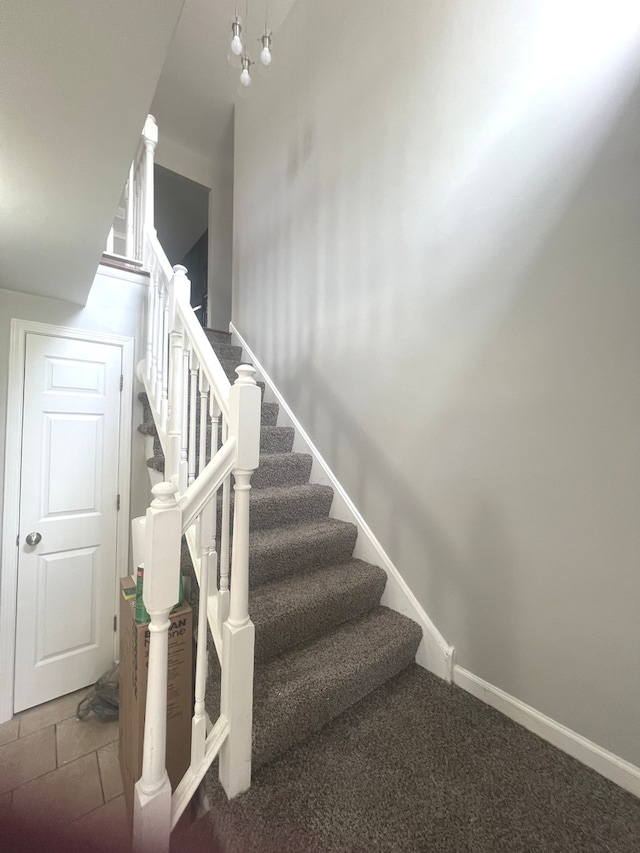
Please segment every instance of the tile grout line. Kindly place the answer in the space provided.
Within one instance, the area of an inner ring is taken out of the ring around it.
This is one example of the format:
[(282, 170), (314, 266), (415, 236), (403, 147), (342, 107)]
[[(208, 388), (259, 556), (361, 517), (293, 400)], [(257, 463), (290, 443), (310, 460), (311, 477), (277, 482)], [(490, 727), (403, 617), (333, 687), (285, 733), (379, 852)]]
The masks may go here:
[(98, 775), (101, 788), (102, 797), (103, 805), (107, 804), (106, 798), (103, 779), (102, 778), (102, 773), (98, 754), (98, 750), (95, 750), (95, 756), (96, 760), (98, 769)]

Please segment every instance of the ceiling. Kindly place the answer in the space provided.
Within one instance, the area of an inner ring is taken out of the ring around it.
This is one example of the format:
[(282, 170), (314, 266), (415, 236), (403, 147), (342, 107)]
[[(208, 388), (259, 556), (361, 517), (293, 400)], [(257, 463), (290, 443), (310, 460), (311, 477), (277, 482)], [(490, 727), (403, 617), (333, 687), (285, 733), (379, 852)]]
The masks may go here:
[(2, 0), (2, 25), (0, 29), (0, 73), (3, 83), (0, 145), (0, 288), (65, 299), (80, 304), (86, 301), (126, 177), (181, 8), (184, 0), (109, 0), (108, 4), (75, 0)]
[(232, 116), (238, 77), (227, 61), (231, 23), (237, 7), (248, 28), (250, 51), (256, 59), (259, 52), (258, 38), (263, 32), (266, 12), (269, 30), (274, 33), (274, 56), (277, 56), (277, 32), (296, 0), (251, 0), (248, 17), (245, 13), (246, 0), (236, 3), (231, 0), (186, 0), (180, 19), (158, 82), (151, 110), (157, 121), (161, 138), (165, 136), (205, 158), (215, 158), (217, 145), (224, 145), (225, 129)]
[[(158, 120), (160, 136), (191, 152), (193, 158), (215, 164), (217, 147), (225, 144), (228, 151), (237, 79), (226, 59), (235, 4), (225, 0), (111, 0), (107, 3), (89, 3), (79, 0), (2, 0), (2, 26), (0, 30), (0, 73), (3, 83), (0, 141), (0, 287), (85, 304), (147, 113), (152, 109)], [(291, 8), (295, 0), (268, 0), (270, 30), (276, 33)], [(251, 0), (249, 22), (250, 46), (262, 28), (267, 0)]]

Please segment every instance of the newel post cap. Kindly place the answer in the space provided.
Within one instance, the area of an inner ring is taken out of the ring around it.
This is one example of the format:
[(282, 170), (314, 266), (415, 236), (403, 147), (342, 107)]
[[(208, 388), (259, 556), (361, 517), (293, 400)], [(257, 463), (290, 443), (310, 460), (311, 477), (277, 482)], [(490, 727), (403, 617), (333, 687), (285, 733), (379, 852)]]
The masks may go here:
[(177, 485), (171, 481), (165, 481), (155, 485), (152, 489), (152, 493), (155, 497), (150, 506), (160, 509), (166, 509), (174, 507), (177, 503), (176, 496), (178, 489)]
[(148, 115), (144, 125), (142, 135), (146, 142), (155, 146), (158, 141), (158, 127), (154, 116)]
[(247, 364), (242, 364), (237, 367), (235, 371), (238, 375), (238, 377), (233, 384), (238, 385), (257, 385), (253, 377), (256, 372), (255, 368), (251, 365)]

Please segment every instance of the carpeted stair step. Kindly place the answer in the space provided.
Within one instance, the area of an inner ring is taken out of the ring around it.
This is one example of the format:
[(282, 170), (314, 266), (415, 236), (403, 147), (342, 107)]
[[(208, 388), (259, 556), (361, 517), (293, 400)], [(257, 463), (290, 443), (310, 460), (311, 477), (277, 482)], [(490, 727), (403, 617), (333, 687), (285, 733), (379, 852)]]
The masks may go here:
[[(144, 391), (139, 393), (138, 398), (142, 404), (143, 408), (143, 422), (136, 428), (142, 435), (150, 435), (157, 439), (157, 430), (153, 418), (149, 404), (147, 395)], [(266, 427), (276, 427), (279, 409), (279, 407), (277, 403), (263, 401), (261, 404), (261, 426)], [(196, 424), (196, 432), (199, 436), (199, 418)]]
[(256, 668), (254, 694), (253, 767), (257, 769), (263, 764), (274, 759), (296, 744), (303, 742), (352, 705), (413, 662), (423, 632), (416, 623), (396, 612), (383, 607), (377, 608), (339, 627), (307, 646), (292, 651)]
[(154, 457), (164, 456), (164, 453), (160, 439), (159, 439), (157, 433), (153, 435), (153, 453)]
[[(274, 454), (277, 453), (289, 453), (292, 448), (295, 435), (295, 430), (290, 427), (266, 426), (261, 424), (260, 433), (260, 453)], [(218, 447), (222, 442), (222, 435), (221, 426), (218, 429)], [(210, 430), (207, 439), (207, 453), (209, 452), (210, 444)], [(197, 442), (199, 439), (199, 428), (196, 431)]]
[[(291, 449), (294, 437), (294, 429), (285, 427), (268, 426), (270, 427), (261, 427), (260, 434), (260, 452), (276, 456), (291, 456)], [(154, 440), (153, 456), (147, 460), (147, 466), (161, 472), (164, 472), (164, 456), (159, 438), (155, 433)], [(299, 483), (307, 483), (308, 475), (303, 479), (299, 476), (291, 480), (281, 479), (275, 483), (270, 483), (263, 477), (257, 481), (262, 483), (263, 487), (269, 485), (283, 485)], [(282, 473), (288, 471), (292, 473), (298, 468), (303, 468), (307, 467), (290, 464), (289, 468), (281, 468)], [(208, 437), (206, 445), (206, 455), (207, 463), (210, 459), (210, 441)], [(196, 446), (199, 446), (199, 430), (196, 430)], [(273, 471), (276, 466), (271, 463), (269, 470)], [(219, 442), (221, 442), (221, 437), (219, 433)]]
[(154, 435), (157, 433), (147, 394), (143, 391), (138, 394), (138, 398), (142, 405), (143, 409), (143, 422), (138, 427), (139, 432), (146, 435)]
[(233, 345), (226, 343), (215, 343), (212, 345), (215, 353), (220, 360), (232, 361), (240, 363), (242, 359), (242, 347)]
[(266, 402), (263, 400), (261, 407), (261, 426), (276, 426), (279, 412), (279, 407), (278, 403)]
[(252, 593), (249, 612), (256, 628), (255, 661), (267, 661), (298, 646), (305, 645), (341, 624), (373, 609), (378, 605), (386, 583), (386, 574), (382, 569), (359, 560), (352, 560), (346, 563), (321, 569), (310, 574), (290, 577), (258, 588)]
[[(294, 437), (294, 429), (286, 427), (269, 426), (260, 428), (260, 452), (267, 454), (268, 463), (264, 472), (254, 474), (253, 483), (255, 487), (274, 485), (300, 484), (308, 482), (311, 463), (306, 463), (307, 455), (290, 453)], [(155, 431), (143, 433), (154, 436), (154, 452), (152, 457), (147, 460), (147, 466), (161, 472), (164, 472), (164, 457), (161, 444)], [(271, 461), (271, 456), (281, 456), (286, 457), (285, 462), (280, 465)], [(207, 461), (210, 461), (210, 440), (207, 438)], [(196, 430), (196, 445), (199, 445), (199, 430)], [(306, 478), (302, 472), (307, 471)], [(298, 456), (301, 461), (297, 461)]]
[(231, 345), (231, 333), (205, 328), (204, 328), (204, 332), (212, 346), (215, 344)]
[(308, 573), (326, 566), (346, 562), (351, 558), (357, 537), (357, 526), (331, 517), (317, 520), (254, 531), (250, 537), (249, 550), (249, 576), (251, 589), (290, 575), (299, 575)]
[(158, 472), (164, 474), (165, 460), (164, 453), (159, 455), (155, 455), (151, 457), (146, 460), (147, 467)]
[(259, 466), (253, 474), (251, 482), (252, 488), (259, 488), (303, 484), (308, 482), (312, 466), (312, 457), (308, 454), (278, 452), (280, 453), (261, 453)]
[(269, 454), (276, 453), (287, 453), (291, 452), (295, 435), (295, 431), (292, 427), (266, 426), (261, 426), (260, 433), (260, 452)]
[[(254, 531), (278, 526), (315, 520), (327, 517), (333, 500), (333, 490), (328, 486), (313, 484), (304, 484), (287, 487), (270, 487), (252, 490), (250, 496), (250, 530)], [(221, 516), (222, 494), (218, 494), (218, 520)], [(231, 497), (231, 508), (233, 512), (234, 496), (232, 490)]]

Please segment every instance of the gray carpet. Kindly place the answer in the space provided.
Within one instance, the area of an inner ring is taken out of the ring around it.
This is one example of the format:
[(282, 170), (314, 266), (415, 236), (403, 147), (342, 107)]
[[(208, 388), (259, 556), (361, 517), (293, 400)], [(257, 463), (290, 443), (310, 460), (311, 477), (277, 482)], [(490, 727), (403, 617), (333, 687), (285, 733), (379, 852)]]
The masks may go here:
[(403, 672), (342, 714), (315, 737), (255, 772), (252, 789), (229, 803), (217, 783), (209, 782), (208, 793), (212, 804), (209, 827), (214, 849), (227, 853), (409, 853), (544, 853), (636, 853), (640, 848), (640, 801), (458, 688), (449, 685), (412, 664)]

